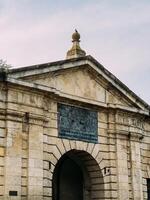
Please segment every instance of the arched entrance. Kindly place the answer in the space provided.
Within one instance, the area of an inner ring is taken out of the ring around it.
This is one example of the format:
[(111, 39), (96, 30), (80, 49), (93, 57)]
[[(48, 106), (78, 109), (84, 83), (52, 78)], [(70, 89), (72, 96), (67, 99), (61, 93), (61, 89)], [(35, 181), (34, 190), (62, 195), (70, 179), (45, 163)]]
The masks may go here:
[(65, 200), (82, 200), (83, 198), (83, 176), (82, 172), (80, 168), (76, 162), (70, 158), (66, 156), (66, 157), (62, 162), (59, 168), (59, 173), (57, 178), (58, 184), (57, 182), (58, 186), (57, 193), (58, 199)]
[(52, 188), (53, 186), (53, 200), (88, 200), (96, 198), (96, 199), (100, 199), (104, 198), (104, 186), (103, 177), (100, 169), (98, 164), (95, 160), (91, 155), (84, 151), (75, 150), (71, 150), (63, 155), (58, 162), (55, 167), (55, 169), (53, 175)]

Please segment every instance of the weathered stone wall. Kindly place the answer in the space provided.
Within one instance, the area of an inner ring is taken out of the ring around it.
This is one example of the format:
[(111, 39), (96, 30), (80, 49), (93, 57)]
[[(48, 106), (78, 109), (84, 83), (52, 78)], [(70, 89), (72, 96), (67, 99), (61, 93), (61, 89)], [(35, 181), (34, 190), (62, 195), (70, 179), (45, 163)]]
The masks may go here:
[(1, 188), (2, 186), (1, 195), (1, 199), (10, 199), (9, 192), (12, 191), (17, 191), (17, 196), (10, 198), (17, 199), (32, 199), (37, 197), (42, 200), (43, 196), (43, 120), (44, 122), (42, 95), (37, 93), (32, 92), (24, 89), (24, 88), (14, 88), (10, 86), (5, 96), (5, 106), (2, 107), (3, 115), (0, 117), (3, 118), (2, 125), (3, 123), (1, 134), (2, 139), (0, 159), (1, 159), (1, 181)]
[(144, 127), (144, 137), (141, 144), (141, 163), (142, 177), (143, 179), (142, 178), (143, 188), (143, 194), (144, 200), (148, 199), (147, 198), (147, 183), (146, 179), (150, 178), (150, 120), (148, 119), (149, 120), (145, 120)]
[[(94, 107), (98, 112), (98, 143), (96, 144), (87, 142), (65, 139), (58, 137), (58, 116), (57, 103), (63, 102), (77, 106), (82, 106), (88, 108), (93, 109), (93, 105), (81, 103), (78, 100), (73, 102), (66, 99), (65, 100), (46, 93), (10, 85), (7, 87), (3, 84), (0, 96), (0, 110), (1, 114), (0, 119), (0, 199), (27, 199), (34, 200), (46, 199), (44, 200), (52, 199), (52, 183), (53, 173), (58, 161), (64, 154), (73, 149), (85, 152), (92, 156), (87, 158), (87, 168), (89, 169), (93, 187), (93, 198), (100, 199), (113, 199), (124, 200), (129, 199), (142, 200), (147, 198), (146, 178), (150, 178), (150, 120), (139, 114), (116, 109), (104, 107)], [(10, 198), (9, 191), (18, 191), (18, 196)], [(98, 187), (104, 183), (104, 191), (102, 192)], [(99, 178), (97, 174), (97, 166), (102, 174)], [(94, 159), (98, 165), (93, 164)]]
[(1, 197), (3, 197), (4, 193), (5, 176), (5, 169), (4, 171), (5, 161), (6, 141), (6, 128), (5, 111), (6, 103), (5, 105), (6, 99), (6, 93), (7, 93), (5, 85), (1, 84), (0, 94), (0, 199), (2, 199)]

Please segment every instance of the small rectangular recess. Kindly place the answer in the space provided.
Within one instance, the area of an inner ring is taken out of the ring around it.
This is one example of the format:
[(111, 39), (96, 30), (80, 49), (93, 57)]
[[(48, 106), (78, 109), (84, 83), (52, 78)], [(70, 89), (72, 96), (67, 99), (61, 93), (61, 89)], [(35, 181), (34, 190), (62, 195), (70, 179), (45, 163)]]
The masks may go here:
[(16, 191), (9, 191), (9, 196), (18, 196), (18, 192)]

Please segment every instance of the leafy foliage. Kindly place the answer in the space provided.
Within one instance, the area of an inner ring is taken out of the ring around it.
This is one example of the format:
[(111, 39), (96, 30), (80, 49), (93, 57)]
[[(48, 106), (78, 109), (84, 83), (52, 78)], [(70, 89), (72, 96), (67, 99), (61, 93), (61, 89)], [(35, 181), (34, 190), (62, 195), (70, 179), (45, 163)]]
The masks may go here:
[(6, 72), (7, 73), (12, 66), (7, 64), (5, 60), (4, 62), (1, 58), (0, 61), (0, 72)]

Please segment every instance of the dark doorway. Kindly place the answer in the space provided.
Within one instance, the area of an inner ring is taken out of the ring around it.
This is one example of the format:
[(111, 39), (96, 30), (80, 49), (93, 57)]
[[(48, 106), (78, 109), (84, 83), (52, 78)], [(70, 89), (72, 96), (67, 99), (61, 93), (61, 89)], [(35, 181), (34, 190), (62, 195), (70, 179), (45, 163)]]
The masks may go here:
[(61, 161), (61, 162), (58, 167), (57, 172), (55, 183), (56, 189), (55, 187), (55, 192), (54, 197), (55, 195), (55, 200), (83, 200), (83, 183), (84, 185), (83, 175), (82, 171), (78, 164), (72, 159), (67, 156)]
[[(94, 158), (88, 153), (86, 151), (78, 150), (73, 149), (73, 150), (67, 152), (60, 158), (55, 166), (53, 173), (52, 182), (52, 199), (55, 200), (82, 200), (101, 199), (105, 199), (104, 196), (104, 185), (103, 176), (100, 169), (98, 164)], [(95, 185), (93, 179), (98, 180)]]
[(150, 200), (150, 179), (147, 179), (147, 190), (148, 200)]

